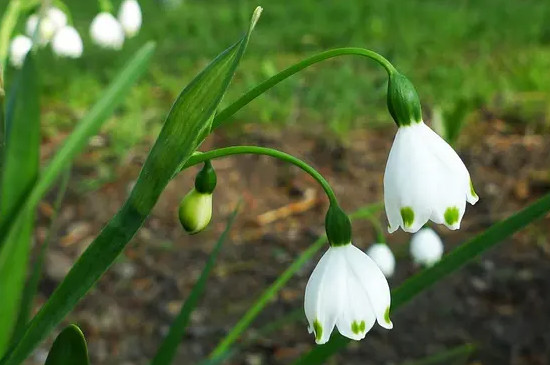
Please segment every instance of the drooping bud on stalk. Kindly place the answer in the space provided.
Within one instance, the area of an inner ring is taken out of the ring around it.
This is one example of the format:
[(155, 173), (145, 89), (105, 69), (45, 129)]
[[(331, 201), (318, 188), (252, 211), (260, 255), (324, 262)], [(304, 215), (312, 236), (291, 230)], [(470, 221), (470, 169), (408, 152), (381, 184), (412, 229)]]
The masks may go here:
[(179, 211), (179, 220), (183, 227), (188, 233), (193, 234), (199, 233), (206, 228), (210, 221), (212, 216), (212, 195), (217, 182), (217, 177), (210, 161), (206, 161), (201, 171), (197, 175), (195, 179), (195, 188), (190, 191), (183, 199), (180, 204)]
[(340, 208), (338, 204), (331, 203), (326, 215), (325, 222), (327, 238), (331, 246), (343, 246), (351, 243), (351, 223), (347, 214)]
[(422, 114), (420, 101), (417, 93), (412, 83), (403, 75), (397, 72), (394, 72), (390, 74), (388, 86), (387, 103), (389, 111), (398, 126), (406, 126), (414, 123), (418, 123), (422, 121)]

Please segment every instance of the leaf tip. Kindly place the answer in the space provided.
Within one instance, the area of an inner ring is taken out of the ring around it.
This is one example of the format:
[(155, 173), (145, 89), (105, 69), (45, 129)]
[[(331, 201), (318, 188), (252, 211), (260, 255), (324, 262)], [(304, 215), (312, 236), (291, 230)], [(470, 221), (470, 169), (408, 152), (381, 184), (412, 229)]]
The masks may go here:
[(250, 27), (250, 31), (252, 31), (255, 27), (263, 11), (263, 9), (261, 6), (257, 6), (255, 9), (251, 19)]

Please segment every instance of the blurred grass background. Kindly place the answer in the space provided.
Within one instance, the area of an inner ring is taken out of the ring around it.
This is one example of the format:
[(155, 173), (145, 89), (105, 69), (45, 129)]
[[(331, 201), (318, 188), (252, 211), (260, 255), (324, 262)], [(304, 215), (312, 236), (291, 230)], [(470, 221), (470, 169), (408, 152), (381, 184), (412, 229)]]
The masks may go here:
[[(118, 69), (141, 44), (150, 39), (158, 41), (158, 50), (147, 77), (135, 88), (123, 107), (106, 127), (112, 157), (119, 158), (127, 152), (129, 147), (141, 141), (153, 140), (172, 102), (185, 84), (215, 55), (234, 41), (245, 24), (254, 6), (261, 4), (265, 11), (235, 80), (224, 101), (225, 105), (261, 81), (309, 55), (335, 47), (352, 46), (370, 48), (386, 56), (413, 81), (421, 97), (426, 118), (430, 119), (435, 113), (451, 123), (483, 119), (484, 112), (510, 122), (511, 128), (521, 128), (533, 133), (546, 133), (550, 127), (550, 2), (537, 0), (381, 0), (373, 1), (355, 0), (339, 1), (317, 0), (284, 1), (162, 0), (141, 0), (145, 24), (137, 37), (127, 41), (122, 52), (101, 50), (90, 43), (88, 26), (98, 10), (96, 1), (67, 2), (75, 23), (85, 42), (84, 56), (78, 60), (56, 59), (47, 47), (42, 53), (43, 86), (46, 98), (43, 104), (45, 136), (53, 136), (70, 129), (100, 95), (103, 88)], [(235, 117), (239, 121), (252, 121), (275, 125), (296, 125), (329, 130), (342, 139), (353, 129), (366, 126), (377, 127), (391, 122), (385, 106), (385, 73), (370, 60), (357, 57), (340, 57), (302, 72), (254, 102)], [(24, 18), (18, 29), (23, 32)], [(113, 1), (116, 10), (120, 1)]]

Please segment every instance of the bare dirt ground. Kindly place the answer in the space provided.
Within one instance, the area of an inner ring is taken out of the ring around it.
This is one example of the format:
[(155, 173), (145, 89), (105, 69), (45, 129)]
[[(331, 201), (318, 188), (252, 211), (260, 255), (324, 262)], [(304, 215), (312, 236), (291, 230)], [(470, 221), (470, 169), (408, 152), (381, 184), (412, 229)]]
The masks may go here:
[[(326, 200), (317, 184), (301, 171), (266, 157), (240, 156), (217, 161), (218, 185), (215, 194), (215, 214), (209, 231), (190, 237), (182, 231), (176, 218), (178, 202), (192, 185), (194, 173), (187, 171), (169, 185), (151, 216), (120, 258), (66, 320), (80, 324), (88, 340), (92, 364), (144, 364), (148, 363), (197, 278), (214, 243), (225, 225), (226, 219), (241, 197), (244, 204), (228, 241), (223, 248), (204, 295), (179, 349), (175, 364), (196, 364), (208, 354), (268, 285), (307, 247), (322, 233)], [(474, 343), (478, 349), (470, 359), (470, 364), (550, 364), (550, 220), (548, 216), (444, 280), (392, 316), (394, 327), (393, 331), (373, 330), (364, 341), (354, 343), (329, 362), (335, 364), (398, 364), (465, 343)], [(438, 227), (449, 251), (463, 241), (550, 191), (550, 136), (527, 135), (495, 119), (467, 128), (457, 148), (469, 169), (481, 200), (475, 207), (469, 206), (461, 230), (453, 232)], [(345, 209), (351, 211), (364, 205), (382, 200), (383, 170), (396, 128), (389, 126), (384, 129), (355, 132), (345, 146), (321, 131), (308, 132), (291, 127), (279, 132), (256, 127), (230, 133), (220, 131), (202, 147), (252, 144), (275, 147), (300, 157), (316, 166), (332, 184)], [(52, 244), (37, 306), (44, 302), (74, 261), (123, 202), (132, 181), (137, 175), (147, 152), (146, 148), (135, 149), (117, 172), (118, 180), (84, 196), (77, 194), (75, 186), (95, 172), (82, 167), (94, 159), (96, 151), (92, 148), (75, 166), (68, 194), (60, 214), (58, 235)], [(287, 364), (315, 345), (303, 319), (287, 324), (274, 333), (257, 338), (253, 345), (248, 345), (228, 364)], [(303, 290), (317, 258), (298, 273), (261, 314), (247, 334), (303, 305)], [(389, 243), (402, 257), (390, 283), (393, 288), (418, 270), (406, 255), (409, 234), (397, 233), (388, 237)], [(365, 248), (375, 240), (373, 228), (365, 221), (355, 221), (354, 238), (358, 247)], [(48, 221), (49, 204), (42, 205), (37, 241), (42, 242)], [(271, 222), (265, 213), (290, 204), (293, 212)], [(44, 354), (44, 349), (37, 351), (29, 364), (39, 363)]]

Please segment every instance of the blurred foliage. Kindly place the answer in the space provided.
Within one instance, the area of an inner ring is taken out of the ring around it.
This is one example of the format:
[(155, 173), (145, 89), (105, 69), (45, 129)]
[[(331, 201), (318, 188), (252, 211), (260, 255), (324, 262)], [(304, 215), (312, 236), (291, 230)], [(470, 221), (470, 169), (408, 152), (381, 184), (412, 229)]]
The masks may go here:
[[(118, 158), (139, 141), (152, 141), (167, 110), (181, 88), (219, 49), (227, 47), (238, 35), (255, 5), (264, 5), (265, 14), (235, 80), (222, 106), (226, 105), (259, 82), (308, 55), (334, 47), (353, 46), (370, 48), (386, 56), (413, 81), (422, 99), (426, 119), (431, 119), (434, 110), (440, 110), (445, 123), (451, 124), (450, 136), (455, 139), (463, 120), (469, 121), (476, 110), (487, 109), (501, 118), (517, 122), (535, 132), (548, 131), (550, 124), (550, 22), (550, 2), (535, 0), (412, 0), (395, 1), (263, 0), (256, 1), (140, 0), (144, 15), (144, 26), (136, 38), (128, 40), (120, 53), (99, 49), (89, 42), (88, 27), (97, 10), (97, 2), (80, 0), (68, 4), (77, 28), (83, 36), (85, 47), (84, 57), (79, 60), (56, 59), (48, 48), (42, 51), (42, 60), (48, 73), (44, 75), (46, 136), (71, 127), (101, 93), (103, 87), (125, 60), (146, 40), (157, 40), (159, 47), (147, 79), (141, 81), (125, 104), (106, 126), (112, 155)], [(355, 127), (383, 125), (390, 122), (384, 101), (386, 84), (384, 71), (370, 61), (354, 56), (329, 61), (297, 75), (260, 98), (236, 116), (236, 120), (281, 124), (312, 125), (320, 122), (341, 137)], [(23, 18), (17, 28), (21, 32), (25, 23)], [(120, 1), (114, 1), (116, 10)]]

